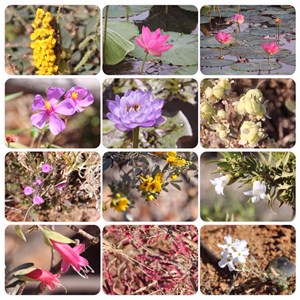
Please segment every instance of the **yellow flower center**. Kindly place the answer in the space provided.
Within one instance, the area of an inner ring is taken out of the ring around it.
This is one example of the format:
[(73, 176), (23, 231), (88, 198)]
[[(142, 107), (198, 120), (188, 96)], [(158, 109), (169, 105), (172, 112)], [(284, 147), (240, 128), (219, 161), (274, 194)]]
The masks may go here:
[(49, 103), (50, 102), (46, 100), (45, 103), (45, 108), (48, 110), (52, 109), (51, 108), (51, 104)]
[(72, 95), (71, 96), (73, 100), (77, 100), (78, 97), (78, 93), (76, 92), (72, 92)]

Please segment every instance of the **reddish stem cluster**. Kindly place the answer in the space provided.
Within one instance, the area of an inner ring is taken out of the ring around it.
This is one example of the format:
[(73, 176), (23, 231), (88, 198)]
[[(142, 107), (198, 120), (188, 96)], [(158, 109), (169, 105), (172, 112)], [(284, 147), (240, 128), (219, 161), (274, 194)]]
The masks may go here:
[(109, 226), (103, 229), (103, 242), (104, 246), (103, 257), (103, 289), (106, 294), (172, 294), (182, 294), (186, 295), (193, 294), (198, 290), (198, 229), (194, 226), (177, 225), (167, 226), (144, 225), (142, 226)]

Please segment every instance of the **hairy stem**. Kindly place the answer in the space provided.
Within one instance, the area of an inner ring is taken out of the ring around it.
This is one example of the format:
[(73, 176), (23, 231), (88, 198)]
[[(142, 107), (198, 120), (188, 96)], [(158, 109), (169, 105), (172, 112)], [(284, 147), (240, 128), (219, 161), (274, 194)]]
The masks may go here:
[(134, 128), (133, 133), (133, 148), (138, 148), (139, 142), (139, 127), (135, 127), (137, 128)]

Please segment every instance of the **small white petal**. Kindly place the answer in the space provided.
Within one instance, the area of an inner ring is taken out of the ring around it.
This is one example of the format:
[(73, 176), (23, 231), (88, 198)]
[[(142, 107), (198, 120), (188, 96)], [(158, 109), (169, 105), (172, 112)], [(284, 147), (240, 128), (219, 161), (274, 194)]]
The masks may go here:
[(251, 190), (250, 191), (242, 192), (246, 195), (251, 196), (253, 195), (253, 191)]

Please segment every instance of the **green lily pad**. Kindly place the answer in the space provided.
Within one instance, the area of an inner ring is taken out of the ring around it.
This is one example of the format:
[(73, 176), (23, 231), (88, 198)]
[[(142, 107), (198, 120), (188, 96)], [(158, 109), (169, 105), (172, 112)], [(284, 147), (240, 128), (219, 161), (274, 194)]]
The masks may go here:
[(220, 48), (220, 43), (216, 40), (214, 36), (201, 36), (200, 39), (200, 47), (203, 48)]
[[(163, 53), (161, 58), (158, 58), (165, 64), (171, 64), (180, 66), (195, 65), (198, 63), (198, 39), (197, 35), (183, 34), (178, 33), (174, 32), (165, 32), (170, 35), (167, 42), (175, 45), (171, 49)], [(145, 53), (143, 49), (135, 45), (135, 49), (129, 53), (129, 55), (139, 59), (143, 60), (145, 56)], [(148, 54), (148, 59), (157, 59), (157, 57), (152, 56)]]
[(219, 60), (221, 59), (210, 58), (206, 58), (208, 59), (202, 59), (201, 62), (201, 66), (208, 67), (222, 67), (229, 66), (235, 63), (235, 61), (227, 59)]
[[(206, 58), (219, 57), (220, 55), (220, 49), (207, 48), (203, 48), (201, 49), (200, 50), (200, 57), (202, 58)], [(223, 55), (227, 55), (231, 53), (231, 50), (227, 49), (223, 49), (222, 52)]]
[(198, 13), (198, 10), (196, 6), (192, 5), (179, 5), (179, 7), (187, 11), (196, 12)]
[[(280, 17), (282, 15), (286, 15), (287, 13), (287, 11), (286, 10), (281, 8), (281, 7), (276, 8), (274, 7), (275, 8), (270, 8), (267, 10), (261, 12), (261, 15), (275, 15)], [(296, 11), (293, 9), (291, 9), (290, 13), (292, 13), (292, 10)]]
[(106, 34), (106, 44), (105, 53), (104, 64), (110, 65), (114, 65), (122, 61), (128, 53), (134, 49), (134, 45), (129, 41), (124, 38), (116, 32), (108, 28)]
[(162, 136), (158, 138), (158, 142), (161, 143), (162, 148), (174, 148), (176, 147), (176, 143), (178, 139), (184, 136), (192, 136), (192, 130), (188, 120), (184, 114), (180, 111), (173, 117), (168, 117), (165, 123), (159, 126), (155, 131)]
[(231, 75), (245, 75), (245, 73), (246, 72), (233, 70), (229, 68), (207, 68), (204, 70), (200, 70), (202, 74), (207, 76), (222, 75), (230, 76)]
[(116, 129), (113, 122), (109, 120), (105, 119), (102, 120), (103, 141), (103, 145), (108, 148), (120, 148), (122, 147), (125, 136), (125, 133), (121, 131)]
[(268, 71), (276, 70), (281, 68), (283, 66), (282, 65), (276, 62), (272, 61), (270, 61), (270, 65), (267, 60), (266, 61), (254, 62), (243, 63), (239, 63), (229, 66), (234, 70), (248, 72)]
[(193, 75), (197, 73), (198, 69), (198, 65), (193, 65), (191, 66), (185, 66), (180, 68), (173, 73), (176, 75)]
[(261, 46), (254, 46), (249, 49), (249, 47), (242, 46), (238, 46), (236, 47), (232, 47), (231, 51), (231, 55), (237, 56), (238, 57), (251, 59), (252, 58), (266, 58), (266, 54), (267, 55), (264, 51)]
[(280, 63), (281, 62), (288, 65), (296, 66), (296, 64), (295, 55), (292, 55), (290, 56), (281, 57), (280, 59)]
[(139, 32), (138, 27), (134, 24), (130, 22), (126, 21), (115, 21), (109, 20), (108, 23), (108, 28), (113, 31), (117, 33), (123, 37), (124, 39), (129, 40), (134, 37), (137, 36), (139, 36)]
[[(127, 6), (128, 8), (128, 16), (132, 16), (137, 15), (141, 13), (151, 9), (152, 5), (128, 5), (130, 6), (122, 5), (109, 5), (108, 17), (111, 18), (125, 18), (127, 14), (126, 9)], [(107, 16), (106, 15), (106, 10), (104, 7), (103, 12), (103, 17)]]

